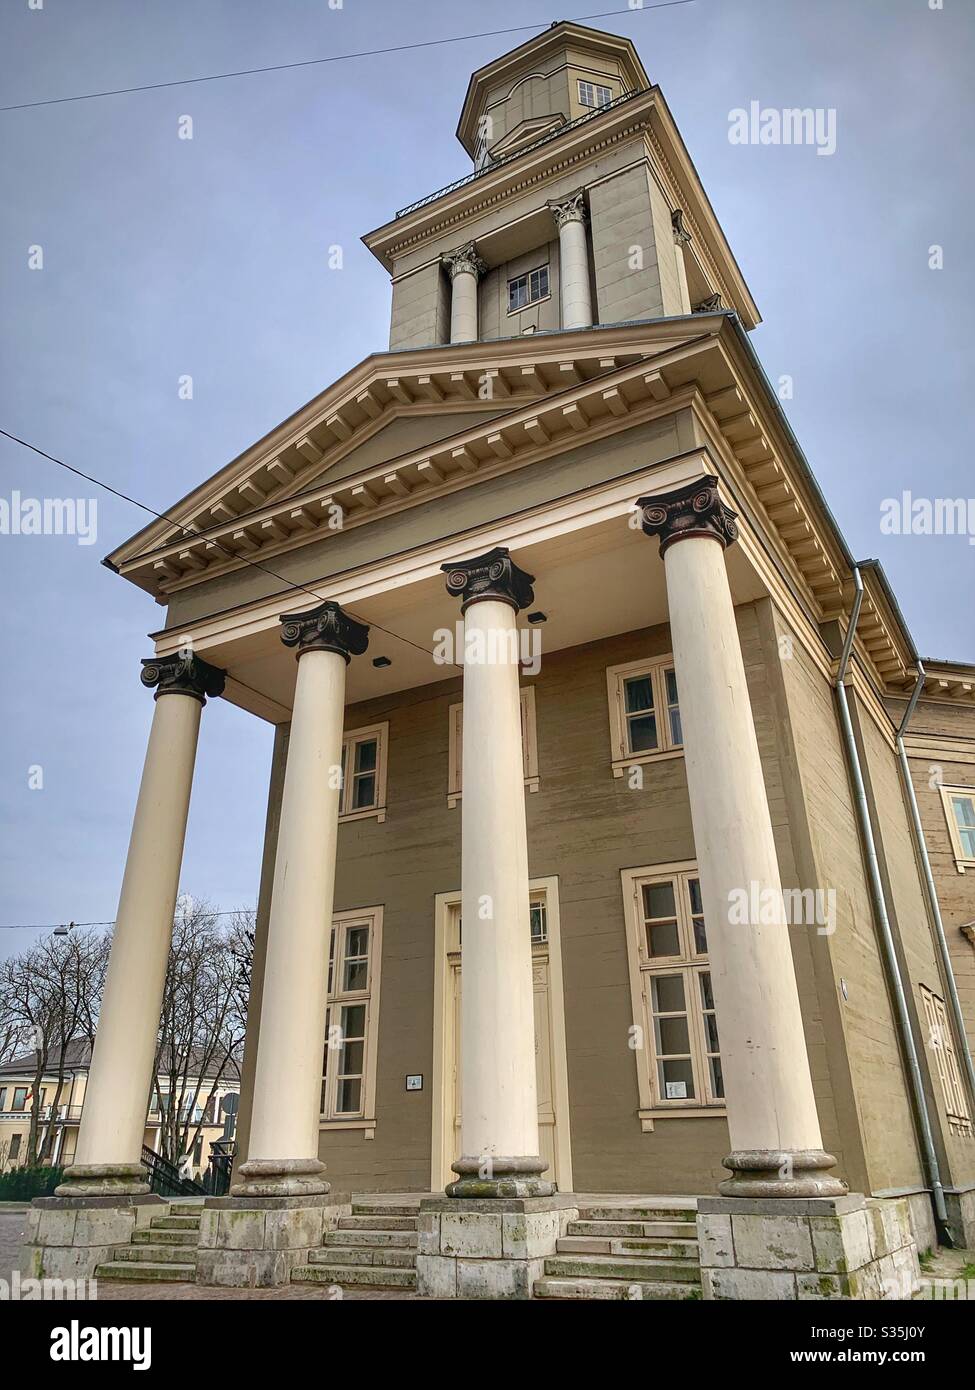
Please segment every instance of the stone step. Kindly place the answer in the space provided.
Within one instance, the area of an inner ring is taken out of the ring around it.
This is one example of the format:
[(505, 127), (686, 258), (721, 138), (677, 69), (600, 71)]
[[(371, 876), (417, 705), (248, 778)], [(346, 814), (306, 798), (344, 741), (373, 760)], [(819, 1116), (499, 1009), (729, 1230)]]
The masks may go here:
[(583, 1221), (639, 1222), (696, 1223), (696, 1210), (692, 1208), (654, 1206), (619, 1206), (601, 1207), (597, 1206), (579, 1209), (579, 1219)]
[(291, 1282), (308, 1282), (341, 1285), (348, 1284), (393, 1288), (416, 1289), (416, 1274), (414, 1269), (316, 1263), (292, 1268)]
[(197, 1255), (196, 1246), (172, 1245), (153, 1243), (142, 1243), (116, 1249), (114, 1259), (129, 1262), (158, 1263), (196, 1264)]
[(566, 1228), (568, 1236), (624, 1237), (645, 1238), (659, 1237), (685, 1239), (693, 1236), (689, 1223), (684, 1221), (664, 1222), (650, 1222), (615, 1220), (598, 1221), (581, 1220), (569, 1222)]
[(546, 1276), (573, 1278), (604, 1278), (631, 1281), (698, 1282), (700, 1277), (699, 1267), (696, 1261), (684, 1260), (652, 1260), (645, 1257), (606, 1255), (581, 1255), (571, 1256), (558, 1255), (544, 1259), (544, 1272)]
[(167, 1216), (153, 1216), (150, 1221), (150, 1227), (154, 1230), (170, 1230), (199, 1231), (201, 1216), (169, 1215)]
[(352, 1215), (377, 1215), (417, 1217), (419, 1208), (417, 1203), (352, 1202)]
[(127, 1280), (138, 1282), (196, 1282), (196, 1264), (140, 1262), (132, 1262), (123, 1260), (97, 1266), (95, 1272), (96, 1278)]
[(324, 1242), (325, 1247), (340, 1246), (344, 1248), (355, 1247), (375, 1247), (416, 1248), (419, 1237), (415, 1231), (330, 1230), (325, 1233)]
[(328, 1245), (330, 1246), (311, 1251), (309, 1255), (309, 1264), (333, 1264), (381, 1267), (415, 1268), (416, 1258), (416, 1249), (410, 1249), (383, 1247), (345, 1247)]
[(572, 1254), (637, 1255), (649, 1258), (677, 1258), (698, 1261), (698, 1245), (696, 1239), (668, 1240), (657, 1238), (602, 1237), (588, 1236), (569, 1236), (557, 1240), (556, 1249), (559, 1254)]
[(339, 1218), (336, 1229), (343, 1230), (365, 1230), (386, 1232), (397, 1231), (417, 1231), (417, 1217), (375, 1216), (354, 1215)]
[(579, 1300), (635, 1300), (643, 1301), (688, 1300), (701, 1298), (700, 1286), (687, 1283), (675, 1283), (662, 1281), (624, 1280), (601, 1278), (563, 1278), (546, 1276), (534, 1281), (533, 1297), (544, 1299)]
[(178, 1216), (194, 1216), (199, 1217), (203, 1210), (203, 1206), (204, 1198), (197, 1200), (192, 1200), (173, 1202), (170, 1206), (168, 1214)]
[(199, 1241), (199, 1229), (187, 1230), (183, 1229), (171, 1230), (144, 1227), (135, 1230), (132, 1234), (132, 1241), (134, 1245), (157, 1244), (164, 1244), (182, 1248), (195, 1247)]

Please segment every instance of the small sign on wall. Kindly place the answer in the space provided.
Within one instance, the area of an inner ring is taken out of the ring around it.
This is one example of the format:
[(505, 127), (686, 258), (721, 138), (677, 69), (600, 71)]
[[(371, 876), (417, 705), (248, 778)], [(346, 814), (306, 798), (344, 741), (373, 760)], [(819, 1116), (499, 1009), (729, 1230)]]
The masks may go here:
[(422, 1091), (423, 1087), (423, 1074), (406, 1075), (406, 1084), (405, 1089), (408, 1091)]
[(665, 1085), (667, 1099), (687, 1099), (687, 1083), (684, 1081), (667, 1081)]

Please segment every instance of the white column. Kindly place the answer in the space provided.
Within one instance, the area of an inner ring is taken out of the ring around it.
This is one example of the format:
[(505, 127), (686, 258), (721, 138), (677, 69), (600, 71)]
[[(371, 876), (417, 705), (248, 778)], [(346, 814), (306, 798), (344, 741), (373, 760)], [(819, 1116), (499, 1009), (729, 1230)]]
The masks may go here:
[(350, 655), (365, 651), (369, 629), (349, 618), (337, 604), (328, 602), (313, 610), (283, 617), (282, 641), (297, 649), (298, 668), (274, 870), (247, 1162), (242, 1165), (232, 1191), (237, 1196), (287, 1196), (328, 1192), (318, 1154), (320, 1102), (339, 805), (346, 671)]
[(106, 1195), (148, 1192), (140, 1160), (181, 866), (201, 712), (207, 695), (220, 695), (225, 674), (194, 657), (173, 657), (143, 662), (142, 682), (157, 688), (152, 724), (125, 868), (95, 1046), (87, 1086), (74, 1161), (58, 1191), (62, 1195)]
[(720, 1186), (728, 1196), (813, 1196), (843, 1193), (846, 1185), (822, 1173), (836, 1162), (824, 1153), (811, 1078), (768, 803), (723, 551), (738, 535), (733, 513), (719, 501), (716, 477), (707, 477), (663, 497), (640, 498), (645, 532), (661, 537), (695, 844), (704, 908), (732, 1150), (725, 1163), (736, 1176)]
[(539, 1156), (536, 1091), (533, 980), (530, 934), (528, 864), (521, 729), (517, 612), (532, 601), (532, 578), (513, 563), (506, 549), (499, 547), (484, 556), (446, 567), (448, 592), (461, 596), (465, 622), (462, 835), (462, 1157), (452, 1165), (460, 1180), (447, 1186), (448, 1195), (459, 1197), (524, 1197), (550, 1195), (553, 1186), (540, 1178), (547, 1165)]
[(583, 191), (578, 191), (566, 199), (549, 204), (558, 228), (560, 247), (560, 285), (561, 325), (564, 330), (591, 326), (593, 322), (588, 245), (586, 230), (586, 214)]
[(450, 343), (476, 341), (478, 336), (478, 281), (486, 268), (472, 242), (442, 258), (451, 280), (451, 314)]

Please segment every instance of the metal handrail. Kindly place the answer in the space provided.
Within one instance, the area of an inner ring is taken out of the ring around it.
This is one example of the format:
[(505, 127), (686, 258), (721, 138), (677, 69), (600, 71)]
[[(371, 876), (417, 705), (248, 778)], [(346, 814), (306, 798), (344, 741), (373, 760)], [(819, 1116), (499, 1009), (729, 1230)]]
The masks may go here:
[(176, 1166), (156, 1153), (144, 1144), (142, 1150), (142, 1166), (148, 1170), (150, 1191), (163, 1196), (206, 1196), (205, 1188), (193, 1180), (182, 1177)]
[(641, 88), (624, 94), (610, 102), (547, 132), (537, 140), (495, 160), (491, 160), (480, 168), (399, 210), (396, 214), (396, 220), (417, 210), (503, 166), (507, 163), (542, 146), (564, 134), (636, 97), (644, 95), (651, 88)]

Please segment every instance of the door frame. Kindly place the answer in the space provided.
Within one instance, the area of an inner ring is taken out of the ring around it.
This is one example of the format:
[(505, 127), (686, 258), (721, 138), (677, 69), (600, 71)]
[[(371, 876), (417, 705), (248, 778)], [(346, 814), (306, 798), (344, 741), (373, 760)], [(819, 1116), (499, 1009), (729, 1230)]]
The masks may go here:
[[(435, 894), (434, 1017), (432, 1095), (431, 1191), (442, 1192), (447, 1182), (453, 1179), (448, 1153), (453, 1132), (454, 1115), (448, 1112), (448, 1100), (452, 1100), (452, 1087), (447, 1086), (445, 1078), (451, 1012), (447, 1006), (448, 961), (447, 940), (448, 912), (462, 902), (461, 890)], [(561, 932), (558, 875), (530, 879), (529, 892), (545, 894), (549, 958), (549, 997), (553, 1075), (553, 1092), (556, 1116), (556, 1153), (561, 1191), (573, 1191)]]

